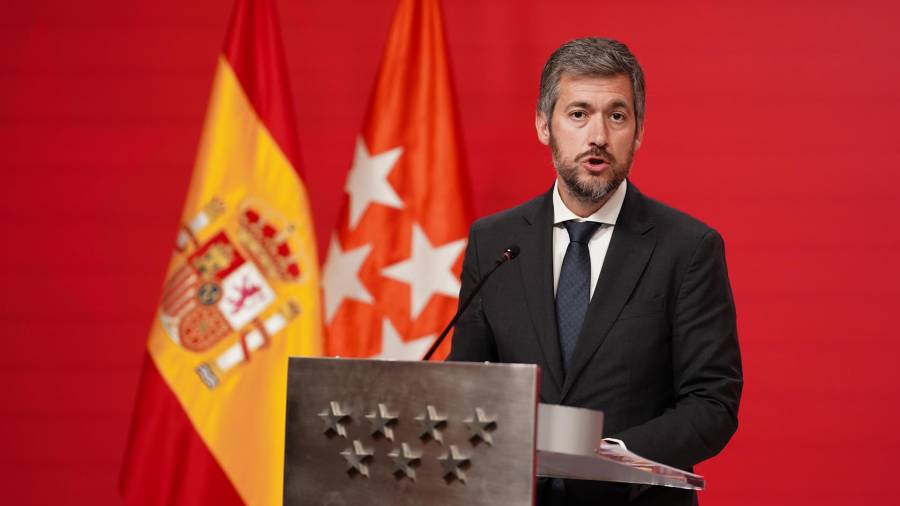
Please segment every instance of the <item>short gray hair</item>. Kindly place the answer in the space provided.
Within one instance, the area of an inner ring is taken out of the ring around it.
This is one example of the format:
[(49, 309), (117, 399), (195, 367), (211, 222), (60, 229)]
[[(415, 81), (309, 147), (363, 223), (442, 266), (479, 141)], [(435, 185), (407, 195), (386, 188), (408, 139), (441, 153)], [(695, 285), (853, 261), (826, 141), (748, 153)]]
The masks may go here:
[(570, 40), (558, 48), (547, 61), (542, 71), (540, 83), (540, 95), (537, 105), (537, 111), (550, 121), (559, 93), (559, 83), (563, 73), (578, 76), (597, 76), (608, 77), (616, 75), (625, 75), (629, 77), (632, 87), (638, 131), (643, 121), (646, 107), (645, 98), (645, 86), (643, 72), (637, 60), (625, 44), (612, 39), (593, 37)]

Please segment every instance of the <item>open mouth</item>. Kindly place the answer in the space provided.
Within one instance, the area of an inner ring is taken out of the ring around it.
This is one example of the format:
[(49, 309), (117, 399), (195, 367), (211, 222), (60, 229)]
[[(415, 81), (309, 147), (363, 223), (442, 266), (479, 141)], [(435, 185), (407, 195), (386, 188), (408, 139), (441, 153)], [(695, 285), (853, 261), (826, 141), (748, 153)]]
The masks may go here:
[(586, 163), (590, 166), (595, 168), (599, 168), (605, 165), (608, 165), (608, 163), (605, 159), (598, 157), (590, 157), (586, 159)]

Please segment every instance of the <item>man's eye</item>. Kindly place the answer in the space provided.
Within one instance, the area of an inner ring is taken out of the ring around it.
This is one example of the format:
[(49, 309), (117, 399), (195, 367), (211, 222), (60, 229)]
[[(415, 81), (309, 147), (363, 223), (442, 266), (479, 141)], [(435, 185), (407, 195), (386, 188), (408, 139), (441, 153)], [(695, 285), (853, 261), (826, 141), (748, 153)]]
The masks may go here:
[(583, 111), (574, 111), (570, 113), (570, 117), (574, 119), (579, 120), (583, 119), (586, 117), (586, 113)]
[(619, 122), (625, 120), (625, 116), (623, 113), (619, 112), (613, 112), (610, 117), (615, 121)]

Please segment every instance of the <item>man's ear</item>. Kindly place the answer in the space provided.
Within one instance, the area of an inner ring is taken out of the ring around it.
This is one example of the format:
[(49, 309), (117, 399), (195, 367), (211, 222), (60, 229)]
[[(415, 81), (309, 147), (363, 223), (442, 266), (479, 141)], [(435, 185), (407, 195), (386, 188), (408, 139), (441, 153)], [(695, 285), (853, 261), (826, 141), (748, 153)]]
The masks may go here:
[(536, 112), (535, 121), (535, 126), (538, 138), (541, 143), (545, 145), (549, 145), (550, 139), (550, 127), (548, 119), (544, 114), (540, 112)]
[(639, 149), (641, 144), (644, 132), (644, 127), (642, 123), (638, 131), (635, 136), (633, 147), (635, 151)]

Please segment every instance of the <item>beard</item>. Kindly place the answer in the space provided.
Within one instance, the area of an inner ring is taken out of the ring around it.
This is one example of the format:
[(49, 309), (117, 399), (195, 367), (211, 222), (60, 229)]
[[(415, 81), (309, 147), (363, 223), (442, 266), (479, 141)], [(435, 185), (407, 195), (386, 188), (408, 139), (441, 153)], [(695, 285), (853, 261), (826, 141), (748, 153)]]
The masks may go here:
[[(549, 144), (551, 148), (553, 163), (559, 176), (572, 196), (580, 201), (595, 203), (602, 202), (612, 194), (626, 178), (630, 171), (634, 153), (634, 146), (630, 148), (624, 161), (619, 161), (603, 147), (595, 146), (590, 150), (580, 154), (570, 161), (562, 159), (555, 139), (551, 130)], [(602, 175), (579, 174), (581, 162), (589, 157), (603, 157), (608, 163), (607, 173)]]

